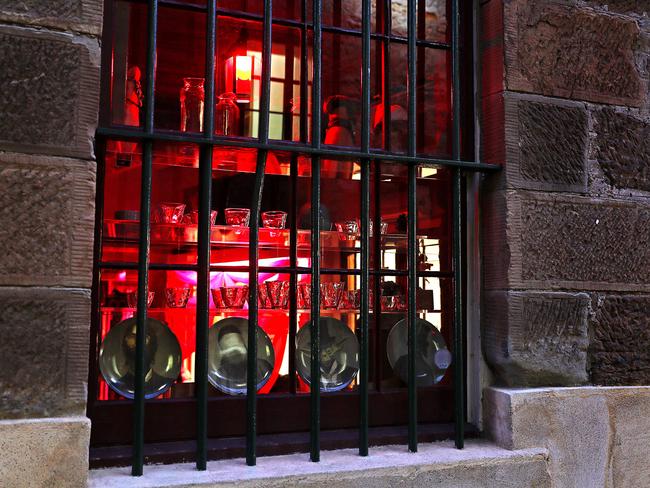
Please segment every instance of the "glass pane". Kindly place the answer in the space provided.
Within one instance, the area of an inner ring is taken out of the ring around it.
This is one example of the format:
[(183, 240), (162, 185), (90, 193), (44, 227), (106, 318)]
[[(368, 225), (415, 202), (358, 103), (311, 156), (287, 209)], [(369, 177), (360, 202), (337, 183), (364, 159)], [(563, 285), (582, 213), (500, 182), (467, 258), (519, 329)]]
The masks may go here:
[(204, 87), (205, 79), (205, 39), (206, 25), (204, 13), (160, 6), (158, 20), (156, 74), (155, 124), (157, 128), (190, 132), (201, 132), (203, 128)]
[[(419, 0), (417, 8), (417, 38), (423, 40), (439, 42), (446, 42), (447, 38), (447, 28), (446, 11), (448, 0)], [(407, 6), (408, 0), (391, 0), (392, 24), (392, 34), (398, 36), (407, 37), (408, 33)]]
[(131, 141), (109, 140), (106, 144), (104, 165), (103, 218), (102, 262), (127, 262), (136, 263), (138, 258), (139, 225), (140, 217), (140, 195), (142, 164), (142, 145)]
[(113, 5), (113, 11), (114, 19), (112, 37), (112, 51), (110, 116), (109, 120), (112, 124), (132, 126), (142, 126), (144, 94), (143, 89), (146, 82), (146, 68), (147, 34), (146, 30), (148, 10), (146, 4), (138, 4), (122, 1), (116, 1)]

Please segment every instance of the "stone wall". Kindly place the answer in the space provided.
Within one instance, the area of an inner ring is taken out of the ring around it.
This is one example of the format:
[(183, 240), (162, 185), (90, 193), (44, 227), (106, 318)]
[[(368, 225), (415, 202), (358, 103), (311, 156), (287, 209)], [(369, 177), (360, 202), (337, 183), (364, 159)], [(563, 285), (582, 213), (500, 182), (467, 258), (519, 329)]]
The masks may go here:
[(89, 432), (89, 421), (85, 418), (92, 269), (96, 166), (93, 147), (98, 105), (102, 2), (98, 0), (0, 1), (0, 205), (0, 310), (0, 415), (3, 455), (0, 465), (1, 477), (13, 486), (52, 486), (79, 486), (86, 478)]
[(520, 386), (574, 385), (578, 384), (629, 385), (650, 384), (650, 244), (650, 98), (648, 94), (650, 59), (650, 3), (643, 1), (614, 2), (506, 0), (482, 1), (483, 161), (504, 163), (504, 171), (486, 180), (483, 195), (484, 278), (483, 343), (485, 353), (501, 384)]

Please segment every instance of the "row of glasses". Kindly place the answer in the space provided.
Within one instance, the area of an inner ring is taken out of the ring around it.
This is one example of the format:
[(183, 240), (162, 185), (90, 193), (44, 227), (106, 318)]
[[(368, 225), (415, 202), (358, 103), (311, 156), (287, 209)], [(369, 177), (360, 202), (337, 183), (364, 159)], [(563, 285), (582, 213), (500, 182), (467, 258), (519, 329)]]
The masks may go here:
[[(193, 291), (192, 287), (169, 287), (165, 289), (165, 302), (167, 307), (172, 308), (185, 308)], [(137, 308), (137, 291), (134, 290), (127, 292), (127, 304), (129, 308)], [(155, 291), (148, 291), (147, 302), (147, 306), (151, 308), (155, 295)]]
[[(235, 227), (249, 227), (250, 219), (250, 209), (244, 208), (229, 208), (225, 210), (225, 219), (227, 225)], [(274, 210), (263, 212), (261, 215), (263, 227), (273, 229), (284, 229), (286, 225), (287, 213), (283, 211)]]
[[(361, 289), (345, 290), (344, 282), (321, 282), (320, 287), (320, 306), (326, 310), (356, 310), (360, 308)], [(258, 289), (259, 308), (264, 309), (288, 309), (290, 282), (281, 280), (264, 282)], [(225, 286), (211, 289), (212, 296), (215, 307), (219, 309), (242, 309), (248, 298), (249, 286)], [(167, 287), (165, 291), (166, 307), (171, 308), (185, 308), (192, 294), (192, 287)], [(404, 311), (407, 307), (405, 297), (401, 295), (381, 296), (381, 311)], [(310, 283), (299, 283), (297, 291), (297, 304), (299, 309), (309, 309), (311, 305), (311, 292), (312, 288)], [(127, 295), (127, 303), (129, 308), (137, 308), (137, 291), (129, 291)], [(155, 295), (155, 291), (149, 291), (147, 302), (149, 308), (152, 303)], [(372, 288), (369, 292), (369, 304), (371, 310), (374, 304)]]

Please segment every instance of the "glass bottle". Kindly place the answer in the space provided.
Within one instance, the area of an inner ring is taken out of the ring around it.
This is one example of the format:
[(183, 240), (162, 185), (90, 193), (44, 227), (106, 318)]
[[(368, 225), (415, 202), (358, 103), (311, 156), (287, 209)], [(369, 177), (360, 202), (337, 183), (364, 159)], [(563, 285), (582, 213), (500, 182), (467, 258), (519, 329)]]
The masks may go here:
[(203, 128), (204, 96), (204, 78), (193, 78), (189, 77), (183, 79), (184, 84), (180, 92), (181, 116), (181, 125), (180, 130), (183, 132), (201, 132)]
[(239, 108), (236, 103), (236, 95), (231, 92), (221, 94), (218, 98), (218, 102), (215, 108), (215, 134), (218, 135), (229, 136), (238, 135)]

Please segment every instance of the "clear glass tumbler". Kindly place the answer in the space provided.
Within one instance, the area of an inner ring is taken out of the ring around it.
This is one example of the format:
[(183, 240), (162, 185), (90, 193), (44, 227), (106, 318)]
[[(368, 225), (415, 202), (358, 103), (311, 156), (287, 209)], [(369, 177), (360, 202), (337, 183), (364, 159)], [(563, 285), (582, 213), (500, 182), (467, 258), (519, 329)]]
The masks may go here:
[(225, 211), (225, 218), (226, 224), (235, 227), (248, 227), (250, 219), (250, 209), (242, 208), (226, 208)]
[(245, 285), (243, 286), (221, 287), (220, 289), (224, 305), (228, 308), (237, 309), (242, 309), (248, 297), (249, 286)]
[(171, 288), (166, 288), (165, 293), (167, 306), (170, 308), (185, 308), (187, 305), (190, 295), (191, 297), (192, 288), (188, 287), (173, 287)]
[(204, 95), (204, 78), (193, 78), (189, 77), (183, 79), (183, 86), (180, 91), (181, 119), (180, 130), (183, 132), (201, 132), (203, 129)]
[(236, 103), (236, 95), (231, 92), (221, 94), (218, 98), (218, 102), (215, 107), (215, 127), (214, 132), (216, 135), (229, 136), (234, 136), (238, 135), (238, 124), (240, 111)]
[(266, 211), (261, 214), (263, 225), (265, 228), (280, 229), (284, 229), (286, 224), (287, 213), (283, 211)]
[(289, 281), (269, 281), (265, 282), (267, 289), (267, 295), (270, 301), (272, 308), (277, 309), (282, 309), (287, 308), (289, 297)]
[(182, 222), (186, 205), (182, 203), (173, 203), (165, 202), (160, 204), (157, 208), (157, 215), (155, 219), (157, 223), (164, 223), (168, 224), (173, 223), (180, 223)]
[(342, 294), (344, 290), (344, 282), (325, 282), (320, 284), (320, 294), (321, 306), (325, 309), (335, 309), (338, 307)]

